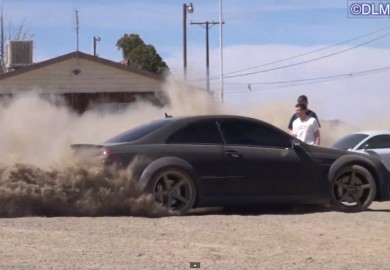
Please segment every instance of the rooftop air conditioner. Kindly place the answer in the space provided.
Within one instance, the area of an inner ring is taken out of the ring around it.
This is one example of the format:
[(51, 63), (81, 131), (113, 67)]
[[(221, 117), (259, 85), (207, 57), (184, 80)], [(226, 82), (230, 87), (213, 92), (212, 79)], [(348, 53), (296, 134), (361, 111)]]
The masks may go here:
[(27, 66), (32, 64), (33, 58), (32, 60), (33, 43), (31, 40), (25, 41), (27, 40), (19, 40), (15, 41), (8, 41), (7, 52), (7, 68), (10, 69), (14, 69)]

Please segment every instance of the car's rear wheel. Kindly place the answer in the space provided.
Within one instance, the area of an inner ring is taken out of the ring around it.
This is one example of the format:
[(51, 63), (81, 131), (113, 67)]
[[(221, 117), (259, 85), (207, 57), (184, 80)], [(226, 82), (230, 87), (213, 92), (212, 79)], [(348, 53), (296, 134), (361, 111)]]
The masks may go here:
[(364, 167), (357, 165), (350, 165), (352, 166), (347, 166), (341, 169), (336, 173), (331, 185), (332, 205), (335, 210), (347, 212), (358, 212), (366, 210), (374, 200), (376, 195), (376, 183), (371, 173)]
[(196, 195), (196, 189), (192, 178), (189, 174), (182, 170), (175, 168), (168, 168), (164, 169), (155, 175), (151, 180), (151, 188), (157, 202), (158, 202), (170, 209), (177, 212), (182, 215), (186, 214), (193, 206), (195, 201)]

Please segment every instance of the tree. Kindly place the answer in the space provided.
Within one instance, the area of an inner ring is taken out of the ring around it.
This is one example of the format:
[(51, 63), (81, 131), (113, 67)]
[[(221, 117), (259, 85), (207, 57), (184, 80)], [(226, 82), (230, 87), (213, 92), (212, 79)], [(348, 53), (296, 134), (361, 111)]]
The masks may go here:
[(118, 49), (122, 49), (122, 53), (124, 58), (129, 60), (132, 65), (140, 69), (146, 70), (153, 73), (160, 74), (170, 69), (168, 67), (157, 52), (153, 45), (146, 45), (139, 35), (135, 34), (126, 34), (118, 40), (116, 45)]

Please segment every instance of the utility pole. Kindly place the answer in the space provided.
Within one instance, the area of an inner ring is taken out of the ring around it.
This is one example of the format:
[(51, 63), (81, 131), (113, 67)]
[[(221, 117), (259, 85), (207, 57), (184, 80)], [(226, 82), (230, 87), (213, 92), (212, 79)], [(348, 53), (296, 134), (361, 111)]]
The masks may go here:
[(76, 46), (78, 52), (79, 50), (79, 23), (78, 10), (73, 10), (75, 11), (76, 21)]
[(223, 73), (223, 26), (223, 17), (222, 12), (223, 14), (222, 5), (222, 0), (219, 0), (219, 4), (220, 8), (219, 9), (220, 33), (220, 86), (221, 102), (223, 105), (224, 101), (224, 92)]
[(97, 51), (96, 46), (97, 48), (97, 42), (100, 42), (101, 40), (101, 38), (99, 37), (95, 37), (94, 35), (93, 40), (93, 55), (96, 56), (97, 56)]
[(0, 57), (0, 66), (1, 70), (0, 73), (4, 73), (6, 71), (5, 62), (5, 48), (6, 38), (4, 34), (4, 10), (3, 8), (4, 2), (2, 2), (1, 7), (1, 19), (0, 23), (1, 31), (0, 36), (1, 34), (0, 40), (1, 38), (1, 42), (0, 47), (1, 45), (0, 52), (1, 56)]
[[(213, 26), (220, 23), (221, 22), (217, 22), (211, 21), (212, 22), (206, 21), (204, 22), (191, 22), (191, 24), (197, 24), (195, 25), (205, 26), (206, 32), (206, 70), (207, 82), (207, 86), (206, 88), (209, 92), (210, 90), (210, 80), (209, 61), (209, 31), (210, 25)], [(224, 23), (223, 21), (222, 23)]]
[(183, 64), (184, 80), (187, 80), (187, 13), (192, 13), (194, 12), (194, 8), (192, 3), (188, 4), (190, 5), (184, 4), (183, 5)]
[(4, 29), (3, 12), (3, 5), (1, 8), (1, 14), (0, 23), (1, 31), (0, 35), (1, 42), (0, 47), (1, 45), (0, 52), (0, 70), (1, 68), (0, 73), (4, 73), (5, 71), (5, 67), (4, 60), (5, 62), (4, 49), (5, 38), (4, 35)]

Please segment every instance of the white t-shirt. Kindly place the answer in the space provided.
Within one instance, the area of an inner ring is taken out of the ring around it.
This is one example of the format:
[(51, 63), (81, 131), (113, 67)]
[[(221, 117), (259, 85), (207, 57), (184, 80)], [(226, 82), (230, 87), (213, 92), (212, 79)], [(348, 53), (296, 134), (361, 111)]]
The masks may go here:
[(299, 139), (309, 144), (315, 144), (315, 138), (314, 134), (319, 130), (319, 126), (317, 120), (312, 117), (308, 116), (303, 120), (302, 121), (299, 117), (293, 122), (293, 126), (292, 133)]

